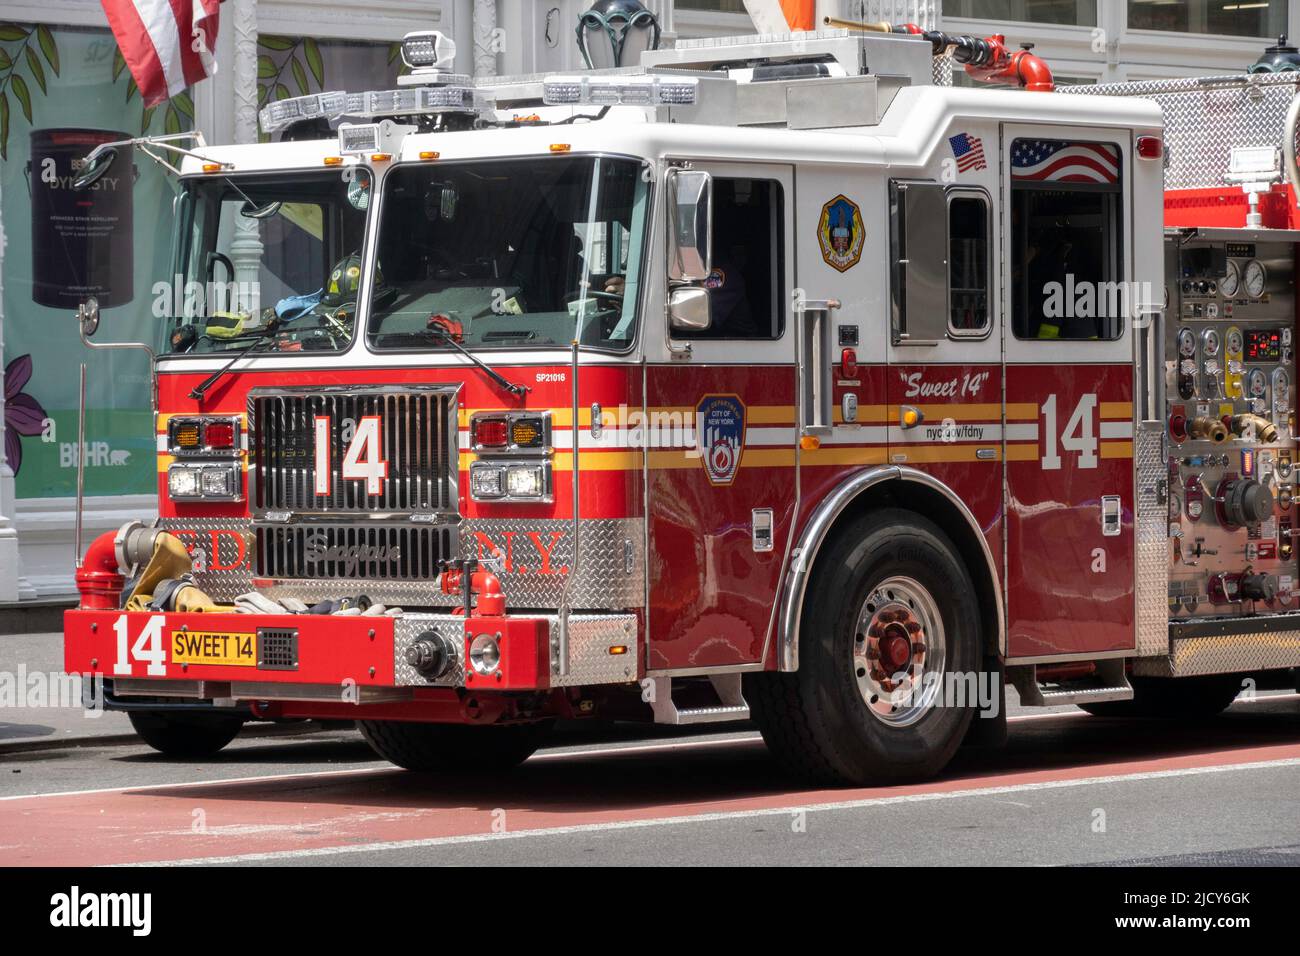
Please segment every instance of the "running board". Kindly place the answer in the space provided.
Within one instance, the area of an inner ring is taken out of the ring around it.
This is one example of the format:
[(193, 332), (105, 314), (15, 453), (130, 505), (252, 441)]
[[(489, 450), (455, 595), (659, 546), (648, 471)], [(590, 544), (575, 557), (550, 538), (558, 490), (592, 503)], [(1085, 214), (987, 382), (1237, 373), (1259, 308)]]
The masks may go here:
[(653, 697), (650, 701), (655, 723), (679, 725), (747, 720), (750, 715), (750, 710), (742, 695), (742, 674), (712, 675), (708, 678), (716, 695), (717, 703), (685, 707), (679, 707), (673, 698), (672, 677), (653, 677)]
[(1056, 684), (1041, 684), (1037, 678), (1037, 665), (1008, 668), (1008, 675), (1019, 693), (1021, 705), (1045, 707), (1082, 704), (1098, 702), (1131, 700), (1134, 694), (1125, 671), (1125, 660), (1121, 658), (1096, 661), (1096, 672), (1084, 679)]

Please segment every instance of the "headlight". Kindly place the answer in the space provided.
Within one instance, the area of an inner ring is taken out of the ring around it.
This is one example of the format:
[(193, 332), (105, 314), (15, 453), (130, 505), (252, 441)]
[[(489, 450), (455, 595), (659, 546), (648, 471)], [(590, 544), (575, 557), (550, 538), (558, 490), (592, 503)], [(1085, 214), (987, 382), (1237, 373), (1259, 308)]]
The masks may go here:
[(527, 465), (525, 466), (511, 466), (507, 472), (507, 492), (510, 497), (525, 497), (532, 498), (541, 497), (544, 491), (543, 470), (542, 465)]
[(504, 469), (490, 465), (476, 464), (471, 470), (471, 491), (474, 499), (499, 498), (504, 494), (503, 479)]
[(500, 662), (500, 650), (496, 639), (493, 635), (481, 634), (476, 636), (470, 646), (469, 655), (471, 665), (476, 672), (482, 675), (487, 675), (493, 673), (498, 669)]
[(470, 468), (470, 488), (472, 500), (483, 501), (550, 502), (552, 494), (551, 467), (550, 462), (506, 460), (474, 462)]
[(209, 500), (238, 501), (243, 500), (240, 467), (236, 463), (178, 464), (171, 465), (168, 472), (168, 494), (174, 500)]

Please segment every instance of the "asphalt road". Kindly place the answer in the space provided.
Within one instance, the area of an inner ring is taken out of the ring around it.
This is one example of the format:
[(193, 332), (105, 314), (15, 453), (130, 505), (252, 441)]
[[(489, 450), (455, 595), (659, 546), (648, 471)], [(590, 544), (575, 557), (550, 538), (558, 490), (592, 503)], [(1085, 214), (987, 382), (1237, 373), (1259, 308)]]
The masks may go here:
[(1281, 694), (1239, 703), (1218, 720), (1182, 725), (1093, 718), (1078, 712), (1012, 712), (1010, 744), (1001, 751), (963, 753), (937, 781), (893, 788), (818, 790), (779, 774), (754, 733), (744, 726), (703, 734), (625, 727), (569, 731), (510, 775), (493, 778), (434, 778), (402, 772), (376, 759), (353, 731), (331, 731), (308, 737), (239, 740), (213, 762), (170, 763), (142, 746), (92, 746), (0, 755), (0, 865), (216, 862), (265, 865), (594, 864), (1087, 864), (1300, 865), (1300, 697)]

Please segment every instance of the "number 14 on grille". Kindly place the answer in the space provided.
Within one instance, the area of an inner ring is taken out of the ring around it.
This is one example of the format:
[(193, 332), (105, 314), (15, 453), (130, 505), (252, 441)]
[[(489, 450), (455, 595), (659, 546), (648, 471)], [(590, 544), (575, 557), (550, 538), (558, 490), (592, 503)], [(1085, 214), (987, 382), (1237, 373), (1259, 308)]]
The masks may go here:
[[(365, 480), (367, 495), (381, 495), (388, 470), (388, 463), (383, 457), (381, 435), (381, 416), (362, 416), (342, 460), (341, 477), (346, 480)], [(315, 495), (330, 496), (333, 467), (332, 457), (333, 449), (331, 419), (327, 416), (314, 416), (315, 445)]]

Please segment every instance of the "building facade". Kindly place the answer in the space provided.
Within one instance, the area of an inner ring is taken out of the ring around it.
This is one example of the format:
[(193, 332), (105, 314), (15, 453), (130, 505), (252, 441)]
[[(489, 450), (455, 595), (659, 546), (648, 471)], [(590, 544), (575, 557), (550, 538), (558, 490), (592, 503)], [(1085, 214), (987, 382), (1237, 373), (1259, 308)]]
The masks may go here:
[[(438, 29), (457, 41), (457, 72), (508, 75), (574, 69), (580, 65), (574, 27), (591, 0), (228, 0), (221, 7), (217, 75), (153, 109), (145, 109), (115, 46), (98, 0), (8, 0), (0, 16), (0, 274), (0, 404), (0, 603), (64, 599), (73, 592), (75, 500), (79, 456), (85, 455), (84, 541), (154, 509), (156, 480), (147, 356), (141, 351), (89, 352), (80, 345), (68, 288), (93, 287), (105, 306), (98, 340), (155, 342), (155, 282), (166, 274), (170, 252), (167, 228), (175, 183), (143, 157), (111, 174), (96, 201), (97, 227), (76, 233), (58, 225), (71, 154), (87, 137), (200, 130), (208, 142), (252, 142), (258, 138), (257, 111), (265, 101), (326, 89), (388, 87), (399, 67), (396, 42), (408, 31)], [(1271, 39), (1300, 22), (1300, 0), (818, 0), (818, 14), (863, 20), (911, 21), (960, 33), (1005, 33), (1011, 43), (1033, 42), (1063, 82), (1091, 83), (1241, 71)], [(646, 0), (659, 16), (667, 39), (754, 32), (742, 0)], [(69, 242), (102, 247), (105, 277), (70, 276), (62, 264)], [(86, 365), (86, 442), (77, 441), (81, 363)]]

